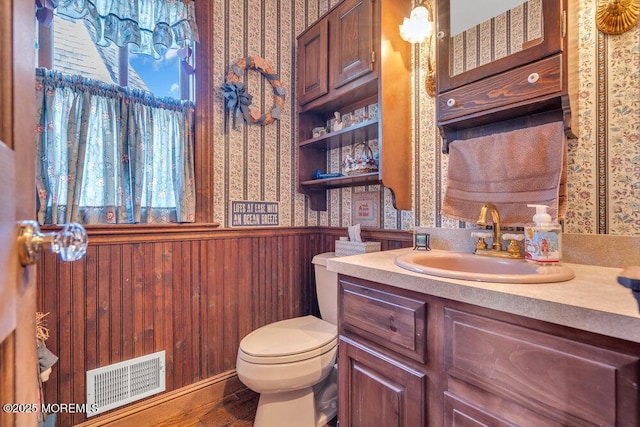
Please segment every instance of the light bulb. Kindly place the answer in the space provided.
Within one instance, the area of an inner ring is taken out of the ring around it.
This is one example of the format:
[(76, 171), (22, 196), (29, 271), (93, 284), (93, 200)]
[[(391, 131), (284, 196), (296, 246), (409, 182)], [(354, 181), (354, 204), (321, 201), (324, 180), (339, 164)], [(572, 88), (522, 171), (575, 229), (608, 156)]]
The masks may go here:
[(427, 8), (423, 6), (418, 6), (412, 10), (410, 18), (404, 18), (403, 24), (399, 26), (400, 34), (405, 41), (412, 43), (421, 43), (427, 40), (432, 31), (433, 26), (431, 21), (429, 21), (429, 14)]

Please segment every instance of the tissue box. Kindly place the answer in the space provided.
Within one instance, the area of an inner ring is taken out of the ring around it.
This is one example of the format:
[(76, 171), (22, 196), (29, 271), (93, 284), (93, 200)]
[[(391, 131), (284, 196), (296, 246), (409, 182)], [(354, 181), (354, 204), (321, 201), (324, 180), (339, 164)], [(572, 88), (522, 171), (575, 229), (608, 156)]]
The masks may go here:
[(381, 246), (380, 242), (359, 242), (340, 240), (335, 240), (335, 257), (361, 254), (379, 251), (381, 250)]

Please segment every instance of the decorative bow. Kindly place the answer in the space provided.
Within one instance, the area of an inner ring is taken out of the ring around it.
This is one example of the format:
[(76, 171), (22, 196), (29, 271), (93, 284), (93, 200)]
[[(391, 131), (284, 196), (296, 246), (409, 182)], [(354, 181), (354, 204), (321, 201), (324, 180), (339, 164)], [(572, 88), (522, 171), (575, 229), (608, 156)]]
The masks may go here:
[(222, 87), (224, 97), (226, 101), (226, 107), (233, 112), (233, 128), (236, 129), (236, 119), (242, 117), (247, 123), (251, 123), (251, 115), (249, 107), (252, 101), (252, 96), (247, 91), (244, 83), (240, 82), (236, 82), (232, 83), (225, 83)]

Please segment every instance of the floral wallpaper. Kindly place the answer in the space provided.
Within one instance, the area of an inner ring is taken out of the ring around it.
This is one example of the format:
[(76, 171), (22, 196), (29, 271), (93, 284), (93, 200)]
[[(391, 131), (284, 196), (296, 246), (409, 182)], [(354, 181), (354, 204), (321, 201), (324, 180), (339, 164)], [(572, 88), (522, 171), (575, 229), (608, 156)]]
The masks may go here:
[[(230, 200), (280, 201), (280, 226), (346, 226), (351, 224), (351, 205), (354, 192), (372, 191), (379, 193), (380, 227), (387, 229), (410, 229), (416, 226), (459, 228), (467, 225), (444, 218), (439, 213), (447, 177), (447, 156), (441, 154), (439, 135), (435, 127), (435, 101), (426, 94), (423, 83), (426, 66), (426, 47), (414, 47), (414, 96), (412, 100), (414, 145), (413, 211), (397, 211), (392, 207), (390, 192), (377, 186), (336, 189), (328, 191), (328, 211), (320, 212), (310, 210), (304, 196), (296, 191), (296, 100), (296, 37), (340, 0), (213, 0), (215, 11), (214, 71), (221, 87), (229, 66), (242, 56), (262, 56), (278, 73), (287, 93), (280, 120), (268, 126), (240, 125), (235, 131), (225, 110), (221, 89), (213, 88), (220, 100), (215, 106), (214, 163), (214, 221), (229, 227), (228, 208)], [(579, 56), (578, 95), (578, 139), (569, 141), (568, 204), (565, 231), (570, 233), (640, 235), (640, 27), (618, 36), (600, 34), (595, 25), (596, 0), (569, 0), (579, 5), (578, 22), (569, 23), (570, 30), (578, 29)], [(254, 104), (263, 112), (272, 105), (270, 86), (257, 72), (248, 72), (246, 80)], [(338, 165), (346, 153), (333, 149), (329, 154), (330, 165)]]

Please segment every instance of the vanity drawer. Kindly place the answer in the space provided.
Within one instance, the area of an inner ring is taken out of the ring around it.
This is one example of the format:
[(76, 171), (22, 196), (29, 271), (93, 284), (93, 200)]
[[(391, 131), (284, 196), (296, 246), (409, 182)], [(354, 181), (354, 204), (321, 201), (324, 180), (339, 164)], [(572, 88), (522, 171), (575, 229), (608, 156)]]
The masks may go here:
[(355, 334), (371, 342), (421, 363), (426, 363), (427, 341), (426, 343), (427, 302), (382, 291), (341, 279), (340, 283), (341, 317), (341, 331)]
[(449, 120), (483, 111), (492, 109), (539, 97), (556, 93), (562, 91), (562, 81), (561, 77), (562, 61), (561, 55), (556, 55), (537, 62), (451, 90), (438, 96), (439, 122), (445, 122)]
[[(492, 406), (487, 396), (492, 395), (517, 404), (535, 413), (552, 419), (561, 416), (580, 425), (587, 421), (596, 425), (638, 425), (637, 386), (640, 370), (640, 358), (636, 355), (618, 352), (478, 315), (447, 308), (445, 312), (445, 371), (448, 377), (448, 390), (458, 395), (467, 395), (466, 401), (483, 400), (479, 405), (500, 413), (509, 403), (497, 403)], [(468, 391), (479, 390), (475, 394), (465, 392), (465, 383)]]

